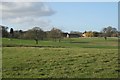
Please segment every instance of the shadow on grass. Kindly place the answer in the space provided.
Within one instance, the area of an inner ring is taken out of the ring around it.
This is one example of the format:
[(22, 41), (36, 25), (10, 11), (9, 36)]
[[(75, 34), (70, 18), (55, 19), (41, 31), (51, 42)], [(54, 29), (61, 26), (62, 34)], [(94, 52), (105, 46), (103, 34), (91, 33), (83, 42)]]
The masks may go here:
[(85, 46), (81, 48), (98, 48), (111, 49), (118, 49), (118, 47), (116, 46)]
[(69, 42), (72, 43), (90, 43), (88, 42)]
[(46, 46), (34, 45), (18, 45), (14, 44), (10, 45), (12, 44), (8, 45), (9, 44), (5, 45), (2, 45), (2, 47), (30, 47), (43, 48), (66, 48), (68, 47), (60, 46), (55, 46), (49, 45), (51, 46)]

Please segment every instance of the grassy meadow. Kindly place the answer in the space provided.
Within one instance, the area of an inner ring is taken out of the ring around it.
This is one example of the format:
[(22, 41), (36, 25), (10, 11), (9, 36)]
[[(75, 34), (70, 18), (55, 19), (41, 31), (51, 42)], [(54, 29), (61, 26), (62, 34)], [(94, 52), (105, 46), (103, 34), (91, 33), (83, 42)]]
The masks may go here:
[(34, 40), (26, 40), (16, 39), (10, 40), (7, 38), (3, 38), (2, 41), (3, 48), (2, 49), (2, 74), (3, 78), (117, 78), (120, 70), (118, 68), (118, 38), (109, 38), (106, 40), (103, 39), (105, 38), (74, 38), (68, 39), (66, 38), (64, 39), (60, 42), (48, 41), (50, 40), (43, 41), (39, 41), (39, 43), (40, 44), (36, 45)]

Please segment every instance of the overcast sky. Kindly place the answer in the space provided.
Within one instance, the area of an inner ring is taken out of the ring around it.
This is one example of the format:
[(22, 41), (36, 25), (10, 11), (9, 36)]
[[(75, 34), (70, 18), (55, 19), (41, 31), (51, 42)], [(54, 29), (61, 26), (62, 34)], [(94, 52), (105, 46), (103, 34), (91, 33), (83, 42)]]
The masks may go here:
[(2, 12), (2, 15), (0, 19), (0, 24), (8, 26), (10, 29), (11, 27), (17, 30), (21, 30), (19, 29), (26, 30), (33, 28), (31, 27), (37, 26), (43, 29), (44, 30), (49, 30), (53, 27), (55, 27), (61, 29), (61, 30), (66, 32), (75, 31), (79, 31), (84, 32), (85, 30), (88, 31), (101, 31), (101, 30), (103, 27), (112, 26), (117, 28), (118, 26), (118, 21), (117, 23), (118, 17), (118, 3), (116, 2), (2, 2), (4, 3), (0, 4), (0, 12)]

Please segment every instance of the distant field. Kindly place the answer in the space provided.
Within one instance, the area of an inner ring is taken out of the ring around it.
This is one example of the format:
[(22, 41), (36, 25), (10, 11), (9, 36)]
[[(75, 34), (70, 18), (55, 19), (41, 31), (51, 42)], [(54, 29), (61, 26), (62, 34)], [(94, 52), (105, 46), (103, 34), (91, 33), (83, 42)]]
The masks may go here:
[(118, 39), (116, 38), (107, 38), (109, 39), (105, 41), (104, 38), (78, 38), (68, 39), (64, 39), (60, 42), (48, 41), (39, 41), (39, 44), (37, 45), (36, 46), (35, 41), (31, 40), (23, 40), (13, 39), (12, 41), (6, 38), (3, 38), (3, 47), (4, 45), (2, 52), (3, 50), (3, 69), (3, 78), (117, 78), (120, 70), (118, 68)]
[(37, 45), (36, 45), (34, 40), (23, 40), (17, 39), (9, 40), (8, 38), (4, 38), (2, 39), (3, 45), (3, 46), (7, 47), (5, 46), (33, 46), (48, 47), (56, 47), (60, 48), (58, 47), (73, 48), (113, 48), (111, 49), (116, 48), (118, 48), (118, 38), (108, 38), (108, 40), (104, 40), (104, 38), (75, 38), (67, 39), (67, 38), (62, 40), (61, 42), (47, 41), (45, 41), (39, 40), (39, 44)]

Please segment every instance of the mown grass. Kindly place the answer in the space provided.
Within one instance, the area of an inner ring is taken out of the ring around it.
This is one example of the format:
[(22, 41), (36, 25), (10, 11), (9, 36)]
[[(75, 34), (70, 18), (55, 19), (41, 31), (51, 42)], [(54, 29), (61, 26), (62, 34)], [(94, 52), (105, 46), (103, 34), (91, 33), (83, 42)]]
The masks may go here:
[(95, 49), (90, 49), (88, 48), (87, 50), (83, 48), (69, 49), (59, 48), (26, 48), (12, 47), (10, 48), (6, 47), (4, 48), (3, 49), (3, 77), (7, 78), (11, 77), (20, 78), (42, 78), (46, 78), (50, 77), (55, 78), (62, 78), (60, 77), (66, 78), (64, 77), (71, 78), (111, 78), (118, 77), (118, 66), (117, 62), (118, 56), (117, 49)]
[[(3, 61), (2, 66), (3, 74), (3, 78), (117, 78), (118, 76), (119, 71), (120, 71), (118, 67), (118, 43), (117, 38), (108, 38), (107, 42), (106, 40), (105, 42), (104, 38), (82, 38), (70, 39), (66, 39), (62, 40), (62, 42), (44, 41), (40, 41), (38, 45), (36, 45), (34, 41), (30, 40), (21, 40), (20, 44), (19, 41), (20, 40), (15, 39), (11, 41), (5, 38), (3, 40), (3, 45), (17, 45), (16, 47), (3, 47)], [(32, 46), (30, 45), (39, 46), (44, 46), (40, 48), (38, 47), (19, 47), (18, 45), (27, 45)], [(56, 46), (58, 47), (43, 47), (46, 46), (51, 46)]]

